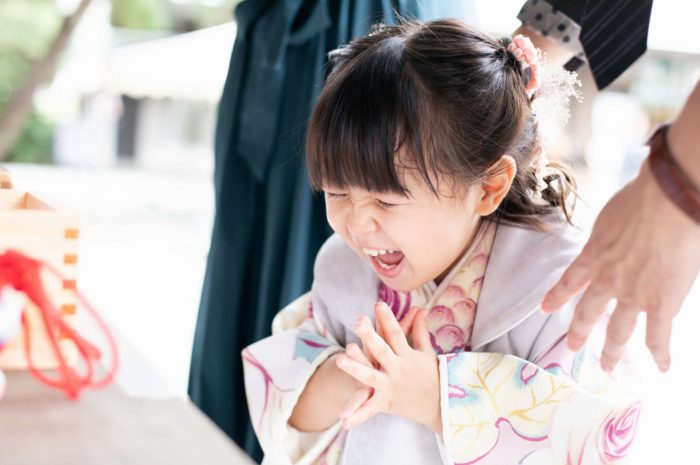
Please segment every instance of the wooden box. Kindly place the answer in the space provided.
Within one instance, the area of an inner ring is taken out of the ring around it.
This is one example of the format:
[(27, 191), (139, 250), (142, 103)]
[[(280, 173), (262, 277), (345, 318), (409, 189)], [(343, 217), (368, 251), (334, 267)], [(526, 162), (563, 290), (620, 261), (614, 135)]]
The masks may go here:
[[(34, 194), (12, 189), (0, 189), (0, 253), (11, 248), (51, 265), (63, 275), (65, 279), (61, 280), (47, 273), (43, 277), (44, 286), (50, 299), (63, 315), (72, 316), (76, 311), (76, 297), (70, 290), (76, 287), (78, 240), (79, 233), (77, 219), (72, 215), (55, 209)], [(25, 311), (30, 323), (32, 334), (33, 354), (34, 364), (41, 369), (55, 368), (56, 363), (39, 316), (38, 309), (29, 302)], [(9, 369), (21, 369), (27, 366), (22, 333), (13, 339), (0, 352), (0, 368)], [(72, 347), (67, 341), (63, 344), (68, 352), (69, 359)]]
[(8, 189), (12, 188), (12, 184), (11, 177), (9, 173), (4, 167), (0, 166), (0, 189)]

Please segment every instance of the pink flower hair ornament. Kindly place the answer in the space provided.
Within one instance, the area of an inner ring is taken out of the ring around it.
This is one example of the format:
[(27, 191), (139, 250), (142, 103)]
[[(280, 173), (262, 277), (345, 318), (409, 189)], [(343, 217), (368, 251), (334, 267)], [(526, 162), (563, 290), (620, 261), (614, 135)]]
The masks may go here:
[(512, 40), (507, 49), (516, 59), (519, 63), (524, 73), (524, 85), (527, 95), (531, 98), (538, 91), (542, 81), (542, 69), (539, 52), (530, 39), (522, 34), (517, 34)]

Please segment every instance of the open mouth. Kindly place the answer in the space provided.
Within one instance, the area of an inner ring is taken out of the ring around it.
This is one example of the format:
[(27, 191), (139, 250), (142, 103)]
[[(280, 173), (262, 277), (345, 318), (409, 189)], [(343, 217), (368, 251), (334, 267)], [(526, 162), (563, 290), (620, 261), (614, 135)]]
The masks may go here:
[(389, 271), (397, 269), (404, 259), (404, 254), (400, 251), (396, 250), (363, 248), (363, 252), (370, 257), (372, 261), (380, 270)]

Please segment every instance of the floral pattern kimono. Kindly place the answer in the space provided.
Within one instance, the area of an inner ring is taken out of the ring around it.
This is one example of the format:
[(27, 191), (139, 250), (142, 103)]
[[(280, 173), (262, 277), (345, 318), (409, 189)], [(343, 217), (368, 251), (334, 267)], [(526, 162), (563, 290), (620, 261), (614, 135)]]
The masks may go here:
[[(552, 232), (538, 232), (518, 227), (484, 222), (468, 251), (438, 286), (431, 282), (410, 293), (395, 292), (380, 281), (369, 263), (357, 255), (336, 235), (330, 238), (318, 253), (312, 290), (283, 309), (273, 321), (273, 335), (243, 349), (246, 390), (253, 425), (265, 454), (263, 464), (356, 465), (383, 464), (422, 465), (511, 464), (534, 465), (583, 465), (620, 463), (629, 452), (641, 405), (625, 388), (625, 362), (612, 374), (603, 373), (598, 362), (606, 323), (601, 321), (584, 349), (576, 354), (568, 350), (564, 339), (576, 301), (551, 316), (539, 311), (539, 301), (581, 249), (573, 229), (563, 226)], [(441, 437), (422, 425), (394, 415), (380, 414), (348, 431), (341, 430), (339, 422), (322, 432), (301, 432), (287, 424), (295, 405), (317, 366), (351, 342), (362, 343), (352, 330), (358, 315), (365, 314), (372, 319), (374, 302), (385, 300), (400, 321), (411, 306), (428, 308), (427, 324), (439, 364), (443, 433)]]

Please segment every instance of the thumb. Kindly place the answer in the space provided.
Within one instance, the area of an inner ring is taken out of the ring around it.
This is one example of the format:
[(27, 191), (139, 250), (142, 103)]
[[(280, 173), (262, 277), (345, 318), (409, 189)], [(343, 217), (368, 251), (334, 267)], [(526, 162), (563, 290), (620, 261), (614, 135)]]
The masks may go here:
[(434, 352), (430, 339), (430, 337), (426, 321), (428, 310), (422, 309), (417, 312), (413, 323), (412, 340), (414, 344), (414, 349), (422, 351)]

